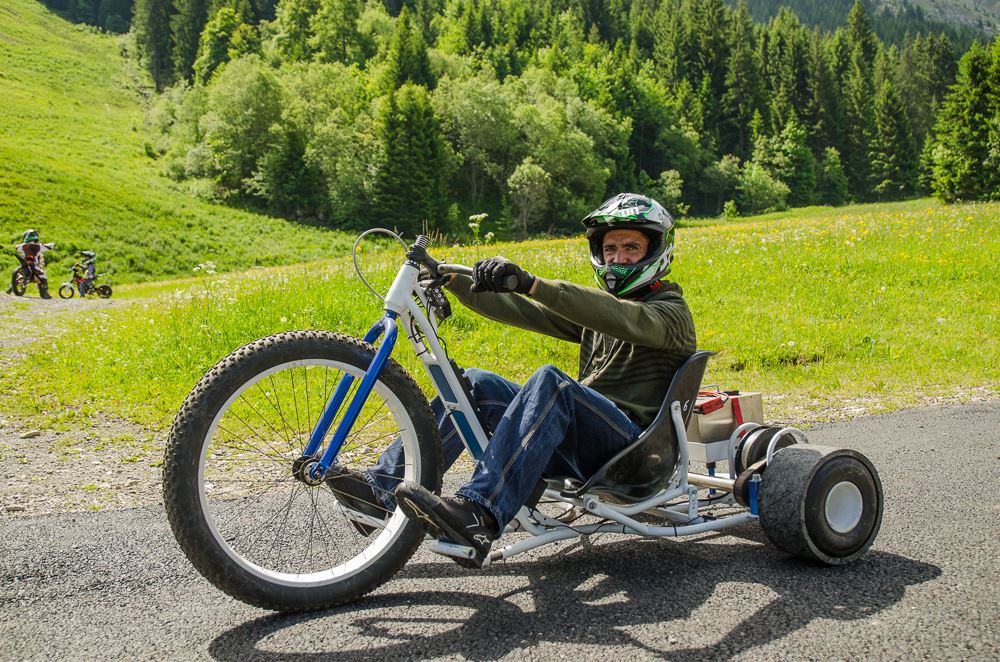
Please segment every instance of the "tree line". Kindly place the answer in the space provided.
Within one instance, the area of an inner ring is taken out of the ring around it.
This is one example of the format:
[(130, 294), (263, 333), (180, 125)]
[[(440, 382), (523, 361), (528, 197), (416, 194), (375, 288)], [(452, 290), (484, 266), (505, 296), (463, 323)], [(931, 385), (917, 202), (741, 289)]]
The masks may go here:
[[(989, 182), (959, 184), (949, 165), (960, 159), (970, 173), (980, 166), (964, 146), (966, 109), (951, 83), (992, 90), (979, 110), (987, 120), (997, 115), (996, 49), (975, 45), (958, 66), (954, 46), (945, 34), (916, 34), (888, 47), (877, 35), (865, 5), (856, 0), (844, 27), (831, 31), (807, 28), (791, 10), (782, 10), (766, 24), (756, 23), (743, 1), (733, 7), (720, 0), (391, 0), (137, 0), (133, 27), (138, 53), (163, 90), (151, 114), (158, 138), (148, 149), (176, 179), (207, 180), (221, 197), (344, 228), (391, 225), (412, 233), (423, 226), (446, 233), (460, 232), (468, 215), (486, 212), (497, 230), (524, 234), (567, 231), (608, 193), (640, 189), (658, 198), (675, 214), (751, 213), (793, 205), (898, 199), (932, 191), (947, 199), (998, 194)], [(988, 156), (996, 130), (981, 132)], [(986, 60), (968, 71), (967, 58)]]

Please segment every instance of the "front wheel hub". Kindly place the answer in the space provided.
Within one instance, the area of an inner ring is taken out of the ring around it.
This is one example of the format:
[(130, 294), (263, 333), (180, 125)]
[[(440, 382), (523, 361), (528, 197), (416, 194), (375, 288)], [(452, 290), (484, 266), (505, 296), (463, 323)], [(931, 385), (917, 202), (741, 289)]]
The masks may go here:
[(325, 472), (321, 472), (318, 458), (307, 456), (303, 456), (294, 461), (292, 469), (293, 477), (303, 483), (310, 486), (319, 486), (324, 480), (325, 476)]

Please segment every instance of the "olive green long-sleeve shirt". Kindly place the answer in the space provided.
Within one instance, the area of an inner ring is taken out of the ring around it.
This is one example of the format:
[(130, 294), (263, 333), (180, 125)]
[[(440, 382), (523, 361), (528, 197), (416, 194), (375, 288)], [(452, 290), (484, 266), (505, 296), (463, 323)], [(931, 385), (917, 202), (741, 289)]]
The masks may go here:
[(646, 427), (658, 412), (675, 371), (697, 349), (693, 319), (678, 285), (668, 281), (639, 300), (621, 299), (602, 290), (562, 281), (537, 278), (538, 284), (531, 299), (517, 294), (471, 293), (471, 278), (457, 275), (447, 287), (463, 304), (490, 319), (580, 344), (579, 381), (610, 399), (640, 426)]

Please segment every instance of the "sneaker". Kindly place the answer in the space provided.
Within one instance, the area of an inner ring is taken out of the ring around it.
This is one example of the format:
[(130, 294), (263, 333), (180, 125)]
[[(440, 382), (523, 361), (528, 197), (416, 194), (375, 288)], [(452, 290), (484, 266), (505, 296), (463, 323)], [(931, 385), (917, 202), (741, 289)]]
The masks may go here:
[[(390, 513), (374, 492), (371, 486), (360, 472), (334, 464), (330, 469), (325, 480), (339, 502), (345, 507), (376, 519), (385, 521)], [(352, 520), (353, 526), (363, 535), (368, 536), (374, 531), (375, 527)]]
[(489, 552), (492, 542), (499, 536), (498, 525), (492, 513), (473, 501), (460, 497), (439, 497), (417, 483), (405, 482), (395, 489), (396, 501), (407, 517), (426, 524), (432, 536), (453, 543), (470, 547), (475, 551), (475, 567), (481, 568)]

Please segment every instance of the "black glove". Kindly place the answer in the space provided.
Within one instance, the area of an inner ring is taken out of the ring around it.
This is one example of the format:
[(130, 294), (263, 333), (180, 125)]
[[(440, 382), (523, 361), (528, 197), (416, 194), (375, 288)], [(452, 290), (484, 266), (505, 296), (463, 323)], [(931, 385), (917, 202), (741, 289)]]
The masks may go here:
[(536, 278), (506, 258), (500, 256), (476, 262), (473, 270), (474, 274), (471, 292), (494, 292), (501, 293), (516, 292), (522, 294), (528, 294)]

